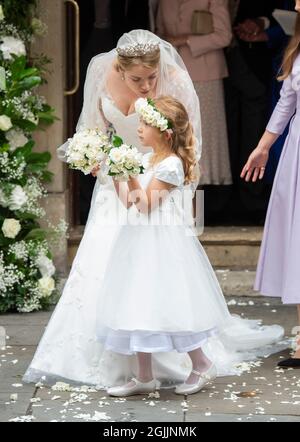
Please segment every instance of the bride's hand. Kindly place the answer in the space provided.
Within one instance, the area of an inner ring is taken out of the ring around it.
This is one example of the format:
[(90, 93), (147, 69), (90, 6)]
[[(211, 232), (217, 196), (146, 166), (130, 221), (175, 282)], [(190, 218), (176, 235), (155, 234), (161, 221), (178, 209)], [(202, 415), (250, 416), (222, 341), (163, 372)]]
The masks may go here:
[(252, 175), (252, 182), (256, 182), (257, 178), (262, 179), (264, 175), (265, 169), (268, 159), (269, 154), (267, 150), (260, 147), (257, 147), (251, 154), (248, 159), (248, 160), (243, 169), (240, 176), (243, 180), (244, 177), (246, 182), (250, 181)]
[(91, 172), (92, 176), (95, 177), (96, 177), (99, 170), (100, 170), (101, 164), (100, 162), (100, 164), (93, 168)]

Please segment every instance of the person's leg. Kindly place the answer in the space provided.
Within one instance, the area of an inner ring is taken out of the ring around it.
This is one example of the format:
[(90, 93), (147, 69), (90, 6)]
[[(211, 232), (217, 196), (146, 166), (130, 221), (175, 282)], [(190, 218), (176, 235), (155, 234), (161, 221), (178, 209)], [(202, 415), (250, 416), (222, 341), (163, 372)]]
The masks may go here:
[[(205, 354), (201, 348), (199, 348), (192, 351), (188, 352), (192, 362), (192, 369), (197, 371), (198, 372), (203, 373), (207, 371), (212, 365), (212, 362), (207, 358)], [(188, 384), (193, 384), (197, 382), (199, 377), (199, 376), (194, 373), (191, 372), (190, 377), (189, 375), (188, 379), (184, 382)]]
[(145, 353), (139, 352), (137, 353), (138, 365), (138, 380), (142, 382), (148, 382), (152, 380), (153, 379), (152, 364), (152, 354), (150, 353)]
[(137, 352), (138, 368), (138, 372), (136, 378), (134, 378), (129, 382), (121, 386), (113, 387), (107, 389), (107, 393), (112, 396), (122, 397), (129, 396), (137, 394), (145, 394), (151, 392), (160, 387), (160, 382), (153, 378), (152, 365), (152, 353)]
[(201, 390), (209, 383), (213, 381), (217, 376), (217, 370), (214, 363), (208, 359), (203, 351), (200, 347), (192, 351), (188, 352), (192, 362), (192, 370), (189, 376), (183, 384), (177, 385), (175, 389), (175, 393), (183, 395), (196, 393)]
[[(137, 352), (138, 367), (137, 378), (138, 381), (145, 383), (150, 381), (153, 380), (152, 363), (152, 355), (151, 353), (147, 353)], [(123, 386), (127, 388), (135, 386), (135, 381), (131, 381), (126, 384)]]

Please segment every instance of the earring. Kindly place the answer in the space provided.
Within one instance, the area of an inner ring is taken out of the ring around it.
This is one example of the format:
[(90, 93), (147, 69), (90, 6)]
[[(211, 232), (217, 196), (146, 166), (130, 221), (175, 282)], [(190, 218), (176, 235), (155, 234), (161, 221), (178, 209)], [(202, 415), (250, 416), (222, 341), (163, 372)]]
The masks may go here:
[(121, 78), (124, 82), (125, 79), (125, 76), (123, 74)]

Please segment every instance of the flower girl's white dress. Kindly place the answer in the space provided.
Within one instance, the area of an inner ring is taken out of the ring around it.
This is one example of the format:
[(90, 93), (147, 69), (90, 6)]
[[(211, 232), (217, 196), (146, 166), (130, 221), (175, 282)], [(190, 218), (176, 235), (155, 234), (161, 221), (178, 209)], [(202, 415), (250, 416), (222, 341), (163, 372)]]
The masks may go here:
[(137, 351), (154, 352), (168, 352), (174, 350), (186, 352), (202, 346), (211, 335), (230, 323), (231, 318), (214, 272), (198, 239), (187, 224), (184, 192), (190, 195), (188, 187), (184, 185), (184, 172), (182, 162), (177, 156), (170, 156), (153, 167), (147, 167), (152, 153), (144, 155), (146, 171), (139, 179), (142, 187), (146, 188), (153, 176), (158, 179), (175, 186), (159, 206), (148, 215), (140, 214), (134, 205), (128, 210), (128, 224), (122, 226), (114, 242), (103, 283), (101, 298), (97, 308), (97, 317), (99, 321), (97, 328), (98, 337), (107, 349), (126, 354), (132, 354)]
[[(261, 354), (268, 354), (283, 348), (279, 343), (284, 331), (280, 326), (260, 327), (258, 321), (250, 321), (230, 316), (220, 288), (205, 254), (196, 237), (187, 237), (180, 226), (133, 226), (127, 221), (129, 213), (135, 216), (134, 209), (127, 210), (118, 199), (110, 177), (105, 185), (97, 180), (94, 191), (88, 220), (85, 231), (61, 297), (43, 335), (33, 359), (23, 378), (24, 382), (42, 382), (52, 384), (60, 380), (106, 387), (121, 384), (132, 376), (136, 376), (136, 356), (130, 354), (134, 350), (146, 348), (154, 350), (153, 366), (156, 377), (165, 384), (173, 384), (185, 380), (191, 368), (190, 358), (180, 351), (191, 349), (203, 344), (203, 349), (216, 364), (220, 376), (236, 373), (234, 363), (253, 358)], [(139, 120), (137, 113), (125, 116), (115, 105), (108, 96), (102, 101), (103, 113), (126, 143), (135, 145), (143, 152), (153, 150), (141, 147), (137, 135)], [(168, 173), (178, 184), (182, 183), (182, 171), (175, 157), (160, 165), (160, 173), (166, 173), (164, 166), (168, 165)], [(172, 200), (165, 203), (165, 213), (177, 207), (176, 196), (181, 193), (179, 184), (179, 192), (173, 192)], [(142, 186), (147, 184), (153, 171), (140, 176)], [(215, 327), (225, 323), (216, 336)], [(123, 331), (116, 333), (117, 328)]]

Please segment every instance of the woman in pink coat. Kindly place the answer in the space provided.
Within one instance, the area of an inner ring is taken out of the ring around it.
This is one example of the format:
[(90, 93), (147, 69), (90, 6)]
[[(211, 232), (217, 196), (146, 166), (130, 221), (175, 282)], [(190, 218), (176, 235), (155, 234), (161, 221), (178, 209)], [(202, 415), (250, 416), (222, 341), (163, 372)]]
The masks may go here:
[[(223, 48), (229, 45), (232, 37), (231, 24), (227, 0), (172, 0), (160, 0), (157, 17), (157, 33), (175, 46), (182, 57), (193, 81), (200, 100), (201, 110), (203, 146), (202, 157), (200, 163), (201, 172), (200, 185), (227, 185), (232, 184), (227, 136), (223, 90), (223, 80), (228, 74)], [(195, 10), (209, 11), (212, 15), (213, 21), (213, 32), (207, 35), (193, 34), (191, 29), (192, 15)]]

